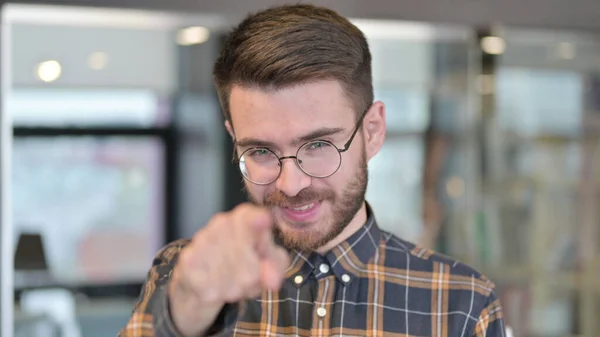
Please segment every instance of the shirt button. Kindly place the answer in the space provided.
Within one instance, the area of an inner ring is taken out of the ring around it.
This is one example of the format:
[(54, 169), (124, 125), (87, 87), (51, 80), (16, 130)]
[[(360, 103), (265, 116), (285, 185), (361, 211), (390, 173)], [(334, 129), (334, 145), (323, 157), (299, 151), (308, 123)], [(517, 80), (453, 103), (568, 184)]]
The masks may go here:
[(297, 284), (301, 284), (303, 281), (303, 277), (301, 275), (297, 275), (294, 279), (294, 282)]
[(347, 274), (343, 274), (342, 277), (342, 281), (346, 283), (348, 283), (351, 279), (349, 275)]
[(327, 314), (327, 310), (325, 308), (321, 307), (317, 309), (317, 314), (319, 317), (323, 317)]
[(319, 268), (322, 274), (323, 273), (328, 273), (329, 271), (329, 267), (328, 265), (323, 263), (324, 264), (321, 264)]

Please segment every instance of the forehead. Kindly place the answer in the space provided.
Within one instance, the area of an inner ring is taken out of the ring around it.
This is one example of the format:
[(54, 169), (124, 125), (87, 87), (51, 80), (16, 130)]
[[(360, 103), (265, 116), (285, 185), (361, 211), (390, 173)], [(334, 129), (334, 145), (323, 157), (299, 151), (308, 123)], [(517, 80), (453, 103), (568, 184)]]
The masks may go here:
[(355, 113), (352, 104), (337, 81), (319, 81), (269, 91), (239, 86), (233, 86), (230, 97), (230, 111), (236, 139), (241, 139), (247, 137), (257, 138), (275, 142), (283, 142), (321, 127), (345, 127), (353, 125)]

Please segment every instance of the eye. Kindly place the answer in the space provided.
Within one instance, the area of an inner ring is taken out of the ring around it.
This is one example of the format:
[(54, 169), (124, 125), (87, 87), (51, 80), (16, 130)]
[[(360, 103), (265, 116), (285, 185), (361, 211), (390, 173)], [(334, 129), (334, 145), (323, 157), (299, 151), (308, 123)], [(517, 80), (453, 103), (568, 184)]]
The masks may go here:
[(266, 156), (271, 154), (272, 153), (268, 150), (263, 148), (259, 148), (255, 149), (248, 151), (249, 156), (253, 157)]
[(329, 142), (321, 141), (316, 141), (311, 143), (310, 143), (307, 149), (312, 150), (316, 150), (324, 148), (331, 147), (331, 144), (327, 143)]

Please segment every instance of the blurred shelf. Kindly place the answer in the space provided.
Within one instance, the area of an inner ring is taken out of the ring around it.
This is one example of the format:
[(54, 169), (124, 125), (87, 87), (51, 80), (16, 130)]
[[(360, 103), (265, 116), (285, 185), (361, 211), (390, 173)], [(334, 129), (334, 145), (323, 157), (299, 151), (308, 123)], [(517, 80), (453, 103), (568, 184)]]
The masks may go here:
[[(513, 192), (517, 189), (524, 190), (528, 190), (538, 194), (559, 192), (563, 193), (568, 192), (579, 192), (583, 186), (581, 182), (573, 179), (560, 179), (552, 180), (549, 178), (541, 178), (530, 176), (520, 176), (516, 173), (517, 177), (513, 177), (502, 179), (496, 179), (492, 181), (485, 181), (482, 185), (486, 192), (491, 192), (497, 195), (500, 192)], [(600, 181), (597, 181), (594, 187), (598, 194), (600, 194)]]
[(521, 144), (525, 146), (532, 143), (549, 144), (558, 144), (574, 142), (596, 141), (600, 140), (600, 127), (596, 130), (582, 130), (574, 134), (555, 134), (547, 132), (529, 135), (508, 130), (499, 129), (498, 131), (503, 143), (510, 144)]
[(482, 273), (499, 285), (543, 285), (552, 288), (557, 288), (563, 290), (581, 290), (600, 295), (600, 273), (572, 271), (545, 271), (535, 270), (525, 267), (510, 267), (504, 266), (491, 269), (483, 267), (479, 269)]

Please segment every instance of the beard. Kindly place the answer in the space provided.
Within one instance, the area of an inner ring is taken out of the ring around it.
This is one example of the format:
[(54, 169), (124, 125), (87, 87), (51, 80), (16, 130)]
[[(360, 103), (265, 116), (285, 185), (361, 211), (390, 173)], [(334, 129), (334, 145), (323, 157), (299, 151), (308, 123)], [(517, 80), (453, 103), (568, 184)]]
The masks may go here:
[[(359, 162), (358, 169), (339, 196), (333, 189), (316, 189), (312, 187), (305, 188), (292, 198), (277, 190), (268, 194), (261, 202), (248, 193), (249, 199), (254, 203), (271, 208), (278, 207), (288, 207), (318, 201), (328, 201), (331, 205), (331, 212), (322, 223), (318, 225), (316, 229), (302, 232), (286, 231), (286, 224), (278, 223), (274, 226), (273, 232), (275, 237), (279, 239), (282, 245), (288, 249), (302, 251), (313, 251), (323, 246), (338, 236), (350, 223), (363, 204), (367, 187), (368, 175), (368, 166), (366, 156), (366, 151), (363, 150)], [(295, 223), (297, 227), (303, 223)]]

